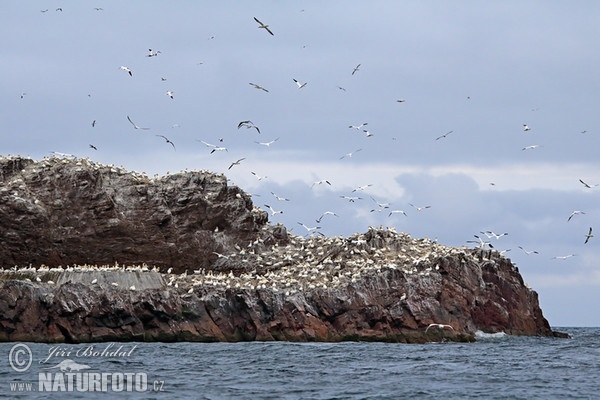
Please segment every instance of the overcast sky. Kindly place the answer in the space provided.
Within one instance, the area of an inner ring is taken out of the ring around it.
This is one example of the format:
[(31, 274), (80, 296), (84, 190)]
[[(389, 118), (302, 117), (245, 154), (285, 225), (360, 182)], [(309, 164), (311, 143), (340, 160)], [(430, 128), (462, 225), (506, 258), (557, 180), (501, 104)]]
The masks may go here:
[[(38, 159), (58, 151), (151, 174), (205, 169), (223, 174), (253, 196), (255, 206), (284, 211), (269, 220), (283, 223), (295, 234), (306, 234), (299, 221), (330, 236), (366, 232), (369, 226), (393, 226), (416, 237), (437, 238), (440, 243), (461, 247), (485, 230), (509, 234), (491, 242), (517, 264), (526, 282), (539, 293), (542, 310), (552, 326), (600, 326), (600, 186), (600, 121), (597, 107), (600, 90), (599, 3), (595, 1), (316, 1), (180, 1), (4, 1), (0, 15), (0, 116), (1, 154), (22, 154)], [(584, 244), (589, 228), (598, 225), (599, 234)], [(260, 129), (236, 127), (247, 119)], [(254, 17), (268, 25), (274, 35), (260, 28)], [(318, 225), (316, 219), (326, 210), (338, 214), (325, 216)], [(228, 150), (215, 152), (202, 141)], [(566, 221), (574, 210), (586, 212)], [(136, 124), (150, 130), (134, 129), (127, 116)], [(340, 196), (360, 196), (352, 203)], [(519, 246), (539, 253), (527, 255)], [(277, 200), (270, 192), (290, 200)], [(348, 128), (366, 123), (361, 129)]]

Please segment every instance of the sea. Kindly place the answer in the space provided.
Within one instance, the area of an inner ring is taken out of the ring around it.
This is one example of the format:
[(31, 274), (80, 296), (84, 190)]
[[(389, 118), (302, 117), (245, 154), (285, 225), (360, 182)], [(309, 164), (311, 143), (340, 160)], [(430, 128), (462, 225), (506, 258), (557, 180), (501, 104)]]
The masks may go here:
[(475, 343), (452, 343), (403, 344), (360, 342), (322, 343), (262, 342), (224, 343), (134, 343), (46, 344), (13, 342), (0, 344), (0, 398), (21, 399), (68, 399), (73, 398), (110, 399), (600, 399), (600, 328), (556, 327), (552, 329), (570, 334), (572, 338), (522, 337), (500, 334), (479, 334)]

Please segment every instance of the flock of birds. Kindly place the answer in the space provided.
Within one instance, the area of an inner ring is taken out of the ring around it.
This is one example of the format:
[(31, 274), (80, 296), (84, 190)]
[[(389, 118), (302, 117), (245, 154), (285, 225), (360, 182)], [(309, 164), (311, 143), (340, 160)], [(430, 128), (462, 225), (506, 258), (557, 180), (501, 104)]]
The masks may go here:
[[(381, 213), (391, 219), (397, 216), (401, 218), (410, 216), (408, 210), (412, 210), (416, 213), (427, 212), (433, 205), (408, 203), (408, 208), (393, 208), (390, 203), (382, 202), (371, 195), (367, 195), (373, 185), (369, 183), (354, 187), (350, 193), (338, 196), (342, 200), (355, 204), (369, 202), (370, 213)], [(327, 240), (321, 236), (322, 224), (331, 218), (340, 218), (340, 211), (335, 210), (324, 210), (313, 218), (316, 225), (307, 221), (297, 221), (297, 227), (301, 228), (309, 240)], [(273, 218), (284, 214), (285, 210), (280, 204), (290, 202), (290, 198), (271, 192), (272, 200), (259, 201)], [(474, 235), (475, 240), (470, 240), (466, 243), (473, 243), (479, 248), (496, 249), (491, 240), (497, 241), (509, 233), (496, 234), (490, 231), (482, 231), (481, 235)], [(214, 141), (196, 140), (206, 148), (208, 155), (222, 154), (226, 155), (230, 153), (225, 139), (221, 137)], [(368, 121), (355, 124), (349, 124), (347, 128), (363, 136), (367, 140), (377, 135), (371, 130)], [(247, 130), (261, 136), (261, 128), (249, 119), (243, 118), (237, 124), (237, 130)], [(269, 36), (276, 36), (276, 31), (268, 24), (256, 17), (252, 17), (257, 29), (263, 31)], [(142, 132), (151, 131), (151, 127), (139, 125), (128, 115), (124, 115), (123, 121), (126, 125), (125, 118), (134, 130)], [(247, 157), (236, 157), (229, 160), (227, 170), (240, 168), (247, 161)], [(154, 134), (155, 137), (160, 139), (173, 151), (178, 151), (175, 142), (166, 134)], [(278, 144), (280, 136), (269, 140), (254, 140), (253, 143), (267, 149)], [(348, 75), (354, 77), (361, 74), (364, 64), (358, 63), (348, 68)], [(136, 72), (124, 64), (117, 68), (127, 77), (135, 80)], [(347, 160), (359, 155), (363, 148), (358, 148), (354, 150), (340, 155), (338, 160)], [(298, 90), (306, 90), (308, 82), (291, 77), (290, 85), (294, 84)], [(144, 56), (148, 58), (164, 57), (162, 51), (150, 47)], [(450, 130), (431, 139), (435, 141), (451, 140), (454, 130)], [(332, 179), (320, 179), (313, 182), (312, 189), (323, 185), (332, 186)], [(582, 236), (582, 242), (587, 245), (594, 236), (592, 226)], [(271, 91), (261, 84), (248, 82), (251, 88), (267, 94)], [(586, 214), (583, 210), (575, 210), (567, 217), (567, 222)], [(531, 151), (544, 147), (538, 143), (522, 147), (521, 151)], [(579, 179), (584, 188), (592, 190), (600, 185)], [(256, 171), (247, 171), (259, 181), (263, 181), (269, 177), (260, 174)], [(176, 91), (167, 89), (164, 93), (169, 100), (176, 100)], [(534, 131), (528, 124), (522, 124), (522, 130), (526, 135)], [(539, 254), (538, 250), (527, 250), (520, 246), (519, 247), (526, 255)], [(255, 277), (246, 279), (256, 287), (261, 279)], [(564, 256), (556, 256), (551, 258), (561, 260), (575, 256), (575, 253)], [(56, 157), (71, 157), (73, 155), (55, 152)], [(98, 151), (97, 144), (89, 144), (90, 149)], [(397, 99), (396, 103), (405, 103), (406, 99)], [(96, 127), (98, 121), (93, 119), (91, 126)], [(326, 284), (335, 285), (332, 279), (328, 279)], [(213, 281), (223, 282), (227, 280), (215, 278)], [(236, 255), (228, 255), (228, 259), (235, 259)], [(344, 87), (338, 85), (339, 90), (346, 91)], [(62, 12), (63, 8), (56, 8), (56, 12)], [(102, 8), (94, 8), (98, 12), (105, 10)], [(21, 99), (25, 98), (26, 93), (22, 92)], [(45, 14), (49, 9), (39, 10)], [(316, 280), (315, 285), (324, 283)], [(167, 78), (161, 77), (161, 81), (167, 81)], [(511, 250), (506, 248), (503, 253)], [(238, 282), (231, 281), (235, 286)]]

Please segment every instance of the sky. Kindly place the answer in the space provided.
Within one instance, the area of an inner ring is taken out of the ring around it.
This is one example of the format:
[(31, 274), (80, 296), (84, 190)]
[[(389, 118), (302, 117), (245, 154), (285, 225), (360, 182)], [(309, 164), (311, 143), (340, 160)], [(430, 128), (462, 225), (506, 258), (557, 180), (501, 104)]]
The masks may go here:
[[(271, 223), (283, 223), (293, 234), (308, 234), (300, 222), (329, 236), (367, 232), (369, 226), (393, 227), (414, 237), (428, 237), (446, 245), (475, 247), (474, 234), (492, 243), (516, 264), (526, 283), (538, 293), (543, 313), (552, 326), (600, 326), (600, 233), (584, 244), (590, 227), (600, 229), (600, 125), (597, 108), (600, 85), (599, 2), (525, 1), (291, 1), (69, 1), (2, 2), (0, 17), (0, 153), (42, 158), (56, 151), (153, 175), (203, 169), (222, 174), (253, 196), (255, 206), (281, 212), (270, 216)], [(237, 127), (241, 121), (251, 121), (256, 128)], [(488, 239), (485, 230), (506, 236)], [(336, 213), (315, 221), (326, 211)], [(255, 17), (271, 30), (261, 29)]]

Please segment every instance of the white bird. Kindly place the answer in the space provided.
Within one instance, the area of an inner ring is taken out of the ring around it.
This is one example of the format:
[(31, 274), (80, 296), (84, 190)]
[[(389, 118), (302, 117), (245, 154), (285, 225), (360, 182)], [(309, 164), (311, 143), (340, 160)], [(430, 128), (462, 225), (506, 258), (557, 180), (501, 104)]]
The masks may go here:
[(137, 125), (131, 120), (129, 116), (127, 116), (128, 121), (133, 125), (134, 129), (149, 130), (150, 128), (141, 127)]
[(327, 180), (318, 180), (320, 181), (313, 182), (312, 186), (311, 187), (311, 188), (315, 186), (316, 185), (326, 184), (331, 186), (331, 183)]
[(582, 183), (586, 188), (590, 188), (599, 186), (600, 184), (597, 184), (591, 185), (585, 182), (581, 179), (579, 179), (580, 183)]
[(523, 150), (528, 150), (535, 149), (541, 146), (539, 145), (529, 145), (531, 146), (527, 146), (523, 148), (521, 149)]
[(586, 238), (584, 244), (587, 244), (590, 238), (591, 238), (595, 235), (592, 234), (592, 226), (591, 228), (590, 226), (589, 231), (586, 236)]
[(418, 211), (421, 211), (425, 209), (431, 208), (431, 206), (430, 205), (418, 207), (410, 203), (408, 204), (413, 207)]
[(216, 145), (205, 142), (200, 140), (200, 142), (204, 144), (208, 147), (212, 148), (211, 152), (209, 153), (211, 154), (217, 151), (228, 151), (227, 148), (223, 147), (216, 146)]
[(370, 137), (374, 136), (374, 134), (367, 130), (363, 130), (363, 133), (364, 131), (366, 137)]
[(247, 120), (239, 122), (237, 128), (239, 129), (242, 127), (246, 127), (247, 129), (252, 128), (256, 129), (259, 134), (260, 134), (260, 129), (249, 120)]
[(261, 90), (265, 92), (269, 92), (270, 91), (265, 88), (257, 84), (252, 83), (248, 83), (251, 85), (255, 88)]
[(298, 89), (301, 89), (308, 84), (306, 83), (308, 82), (302, 83), (295, 79), (292, 80), (296, 83), (296, 84), (298, 87)]
[(391, 210), (388, 216), (389, 217), (391, 217), (393, 214), (400, 213), (406, 216), (407, 216), (406, 212), (402, 210)]
[(322, 228), (319, 226), (313, 227), (309, 227), (306, 225), (300, 222), (298, 222), (298, 224), (305, 228), (307, 231), (309, 233), (314, 230), (317, 230)]
[(132, 72), (131, 69), (126, 66), (120, 66), (120, 69), (127, 72), (130, 76), (132, 76)]
[(266, 204), (264, 206), (268, 208), (270, 211), (272, 216), (276, 215), (277, 214), (283, 214), (283, 212), (282, 210), (278, 211), (274, 210), (270, 205)]
[(157, 55), (161, 53), (160, 51), (153, 51), (151, 48), (150, 50), (149, 48), (148, 53), (146, 57), (154, 57), (159, 56)]
[(260, 176), (254, 172), (252, 171), (251, 170), (251, 174), (255, 176), (259, 181), (263, 179), (265, 179), (268, 177), (266, 176)]
[(571, 220), (573, 216), (581, 214), (585, 214), (585, 212), (577, 210), (576, 210), (572, 212), (568, 218), (567, 222)]
[(531, 130), (531, 129), (527, 124), (523, 124), (523, 131), (525, 131), (526, 132)]
[(217, 255), (218, 259), (222, 258), (227, 259), (231, 258), (230, 257), (226, 255), (216, 252), (213, 252), (213, 254)]
[(487, 244), (490, 248), (494, 248), (493, 247), (490, 242), (487, 242), (480, 238), (479, 236), (475, 235), (473, 236), (478, 240), (476, 241), (467, 241), (467, 243), (477, 243), (479, 244), (478, 248), (483, 249)]
[(353, 75), (358, 71), (359, 71), (359, 69), (361, 65), (360, 63), (355, 67), (354, 68), (352, 72), (352, 76)]
[(92, 280), (91, 283), (92, 284), (96, 284), (98, 280), (96, 279), (98, 278), (96, 278)]
[(331, 211), (326, 211), (320, 215), (316, 220), (317, 223), (320, 223), (323, 217), (327, 215), (331, 215), (336, 217), (340, 217), (337, 214)]
[(350, 158), (357, 152), (361, 151), (363, 149), (358, 149), (353, 152), (347, 153), (339, 158), (340, 160), (346, 157)]
[(425, 331), (426, 333), (430, 328), (445, 329), (450, 329), (454, 331), (454, 329), (451, 325), (443, 324), (433, 323), (428, 325)]
[(175, 151), (176, 149), (174, 143), (165, 136), (163, 135), (157, 135), (155, 136), (163, 138), (166, 142), (166, 143), (171, 145), (174, 149)]
[(374, 185), (372, 184), (368, 184), (366, 185), (360, 186), (352, 190), (352, 192), (361, 191), (363, 191), (367, 189), (369, 187)]
[(361, 125), (353, 126), (355, 125), (350, 125), (349, 128), (352, 128), (358, 130), (360, 130), (365, 126), (369, 124), (365, 122), (366, 123), (359, 124)]
[(484, 231), (486, 232), (481, 231), (481, 233), (485, 234), (488, 238), (492, 238), (493, 237), (498, 240), (500, 238), (503, 236), (505, 236), (509, 234), (507, 233), (497, 234), (491, 231)]
[(135, 285), (131, 285), (129, 288), (129, 290), (133, 291), (137, 290), (136, 289)]
[(440, 136), (435, 139), (436, 141), (440, 139), (445, 138), (450, 134), (454, 132), (452, 131), (451, 131), (447, 132), (447, 133)]
[(271, 141), (267, 142), (261, 142), (255, 141), (256, 144), (262, 145), (268, 147), (272, 144), (279, 140), (279, 137)]
[(341, 196), (339, 197), (348, 200), (350, 202), (355, 202), (355, 200), (359, 200), (363, 198), (360, 197), (352, 196)]
[(552, 257), (552, 259), (565, 260), (571, 257), (573, 257), (576, 255), (574, 254), (568, 254), (570, 255), (562, 256), (558, 256)]
[(285, 198), (277, 195), (273, 192), (270, 193), (278, 200), (276, 201), (291, 201), (287, 198)]
[(527, 255), (534, 254), (539, 254), (539, 252), (535, 250), (529, 250), (529, 251), (524, 249), (522, 246), (519, 246), (517, 247), (524, 251)]
[(267, 25), (263, 23), (255, 17), (254, 16), (254, 20), (258, 23), (259, 23), (259, 28), (265, 29), (267, 32), (273, 36), (274, 36), (273, 32), (269, 29), (269, 25)]
[(192, 286), (187, 292), (188, 294), (192, 294), (194, 290), (194, 289)]
[(231, 163), (231, 164), (228, 169), (228, 170), (232, 168), (233, 166), (238, 165), (239, 165), (241, 161), (245, 160), (245, 158), (241, 158), (236, 161)]
[(174, 99), (174, 92), (172, 91), (168, 91), (167, 90), (166, 95), (172, 99)]

